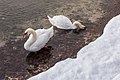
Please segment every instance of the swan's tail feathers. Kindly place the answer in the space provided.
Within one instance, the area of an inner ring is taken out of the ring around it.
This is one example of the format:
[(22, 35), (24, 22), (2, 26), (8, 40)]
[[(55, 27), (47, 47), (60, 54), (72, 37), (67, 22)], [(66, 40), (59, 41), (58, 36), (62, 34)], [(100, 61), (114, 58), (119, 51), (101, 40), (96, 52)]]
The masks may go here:
[(54, 27), (53, 26), (48, 29), (50, 32), (50, 39), (54, 34)]
[(53, 26), (49, 28), (47, 29), (51, 31), (53, 30)]
[(51, 19), (51, 17), (47, 15), (48, 19)]
[(47, 16), (50, 23), (54, 26), (55, 26), (55, 22), (54, 22), (53, 18), (52, 18), (49, 16)]

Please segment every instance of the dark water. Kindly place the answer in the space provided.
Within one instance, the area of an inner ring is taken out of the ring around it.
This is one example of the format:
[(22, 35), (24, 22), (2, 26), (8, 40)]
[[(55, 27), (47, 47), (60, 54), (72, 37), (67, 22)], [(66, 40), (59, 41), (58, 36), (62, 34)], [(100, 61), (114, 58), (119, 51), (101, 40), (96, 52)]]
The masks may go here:
[[(55, 35), (51, 39), (43, 49), (36, 53), (31, 53), (23, 49), (24, 42), (27, 41), (22, 38), (16, 38), (16, 36), (22, 36), (22, 34), (26, 28), (25, 28), (20, 25), (25, 23), (23, 22), (34, 20), (34, 21), (38, 21), (38, 16), (40, 20), (41, 19), (46, 19), (46, 15), (49, 14), (49, 10), (52, 9), (62, 6), (67, 3), (71, 3), (73, 1), (65, 0), (61, 0), (61, 2), (58, 0), (34, 0), (34, 3), (33, 0), (0, 0), (0, 33), (4, 34), (0, 36), (1, 37), (1, 41), (5, 41), (6, 43), (4, 46), (0, 47), (0, 78), (1, 80), (3, 79), (8, 80), (11, 78), (22, 80), (24, 80), (30, 77), (46, 70), (53, 66), (56, 62), (63, 60), (69, 57), (71, 58), (75, 58), (77, 53), (80, 49), (81, 48), (86, 45), (90, 42), (93, 41), (102, 34), (103, 29), (106, 23), (114, 16), (120, 13), (120, 7), (119, 5), (120, 1), (116, 0), (112, 1), (113, 0), (101, 0), (104, 2), (100, 5), (105, 13), (106, 14), (95, 23), (92, 23), (88, 20), (84, 21), (86, 22), (82, 22), (87, 28), (84, 30), (82, 30), (78, 33), (74, 33), (71, 31), (58, 30)], [(40, 28), (42, 25), (38, 26), (34, 26), (33, 28)], [(75, 19), (79, 19), (76, 15)]]

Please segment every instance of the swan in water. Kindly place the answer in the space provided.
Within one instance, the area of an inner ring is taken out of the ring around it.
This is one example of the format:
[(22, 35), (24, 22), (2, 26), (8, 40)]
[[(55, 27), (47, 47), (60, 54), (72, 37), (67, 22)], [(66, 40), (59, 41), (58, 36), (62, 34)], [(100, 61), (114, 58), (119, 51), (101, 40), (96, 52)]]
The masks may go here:
[(58, 27), (56, 28), (65, 29), (77, 29), (75, 30), (85, 29), (85, 26), (83, 25), (78, 21), (76, 21), (72, 23), (70, 20), (70, 19), (63, 15), (56, 15), (58, 16), (54, 16), (52, 19), (49, 15), (48, 17), (47, 15), (48, 19), (52, 25)]
[(51, 28), (45, 29), (39, 29), (35, 30), (31, 28), (26, 29), (24, 35), (23, 36), (25, 39), (28, 35), (29, 36), (28, 40), (25, 42), (24, 47), (25, 49), (31, 52), (35, 52), (40, 50), (40, 49), (44, 47), (49, 40), (54, 34), (53, 25)]

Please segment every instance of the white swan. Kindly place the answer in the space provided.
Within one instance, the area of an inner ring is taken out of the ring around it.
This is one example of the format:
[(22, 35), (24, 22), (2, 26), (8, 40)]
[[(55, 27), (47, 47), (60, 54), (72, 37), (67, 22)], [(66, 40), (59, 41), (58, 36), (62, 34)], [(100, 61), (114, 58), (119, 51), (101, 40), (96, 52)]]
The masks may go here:
[(29, 36), (28, 40), (25, 42), (24, 47), (26, 50), (33, 52), (35, 52), (39, 50), (44, 47), (49, 40), (54, 34), (53, 25), (51, 28), (47, 29), (39, 29), (35, 30), (31, 28), (26, 29), (24, 34), (24, 38), (27, 36)]
[(70, 19), (63, 15), (59, 15), (55, 16), (52, 18), (48, 16), (47, 15), (48, 19), (52, 25), (58, 27), (56, 28), (65, 29), (79, 29), (77, 28), (81, 29), (85, 29), (85, 26), (83, 25), (78, 21), (73, 22), (73, 25), (72, 22), (71, 23)]

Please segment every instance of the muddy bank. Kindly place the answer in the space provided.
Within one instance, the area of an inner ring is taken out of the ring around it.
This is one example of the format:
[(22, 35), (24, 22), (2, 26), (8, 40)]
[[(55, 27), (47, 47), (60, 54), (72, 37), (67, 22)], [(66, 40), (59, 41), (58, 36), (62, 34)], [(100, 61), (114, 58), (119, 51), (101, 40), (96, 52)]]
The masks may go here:
[[(70, 58), (75, 58), (78, 51), (84, 46), (88, 44), (92, 41), (93, 41), (102, 34), (103, 29), (106, 23), (114, 16), (120, 13), (120, 7), (119, 5), (120, 1), (116, 0), (101, 0), (97, 1), (91, 0), (93, 1), (83, 0), (78, 0), (74, 1), (74, 0), (69, 1), (63, 0), (60, 3), (59, 0), (52, 0), (51, 2), (46, 0), (41, 2), (41, 0), (37, 0), (34, 2), (31, 1), (33, 0), (29, 0), (29, 4), (25, 1), (24, 0), (19, 2), (18, 0), (15, 1), (16, 5), (12, 3), (15, 0), (9, 1), (5, 0), (7, 4), (3, 3), (0, 3), (1, 4), (5, 4), (0, 7), (5, 9), (1, 10), (2, 16), (0, 16), (1, 20), (0, 31), (2, 39), (0, 41), (1, 41), (0, 54), (0, 79), (3, 79), (8, 80), (11, 78), (17, 78), (20, 80), (25, 80), (25, 79), (44, 71), (48, 69), (56, 63), (69, 57)], [(46, 27), (46, 28), (51, 26), (47, 20), (45, 19), (47, 19), (46, 15), (50, 15), (51, 16), (56, 15), (58, 14), (63, 14), (69, 17), (72, 21), (77, 20), (78, 20), (82, 23), (87, 27), (86, 30), (82, 30), (77, 34), (70, 31), (59, 30), (57, 29), (55, 34), (53, 37), (43, 49), (37, 53), (31, 53), (23, 49), (23, 45), (26, 40), (24, 40), (21, 36), (25, 29), (31, 24), (33, 25), (32, 27), (36, 29), (41, 27)], [(5, 5), (10, 6), (6, 8), (7, 7)]]

